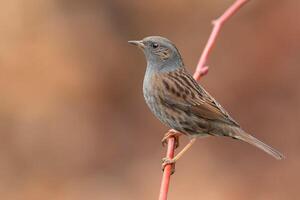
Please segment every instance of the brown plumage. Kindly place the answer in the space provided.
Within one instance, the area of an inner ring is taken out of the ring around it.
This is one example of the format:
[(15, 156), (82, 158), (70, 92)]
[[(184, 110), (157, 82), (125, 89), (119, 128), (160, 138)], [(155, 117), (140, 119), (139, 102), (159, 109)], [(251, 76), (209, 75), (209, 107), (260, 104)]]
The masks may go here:
[[(253, 137), (242, 130), (240, 126), (211, 95), (202, 88), (186, 70), (180, 55), (174, 44), (165, 38), (154, 36), (145, 38), (141, 41), (130, 41), (143, 49), (147, 59), (147, 68), (144, 80), (143, 90), (145, 99), (150, 109), (159, 120), (173, 129), (190, 137), (192, 142), (199, 136), (205, 136), (209, 135), (218, 136), (226, 136), (244, 141), (253, 145), (263, 150), (277, 159), (282, 159), (283, 155), (279, 152)], [(179, 152), (179, 156), (168, 162), (174, 162), (183, 154)]]

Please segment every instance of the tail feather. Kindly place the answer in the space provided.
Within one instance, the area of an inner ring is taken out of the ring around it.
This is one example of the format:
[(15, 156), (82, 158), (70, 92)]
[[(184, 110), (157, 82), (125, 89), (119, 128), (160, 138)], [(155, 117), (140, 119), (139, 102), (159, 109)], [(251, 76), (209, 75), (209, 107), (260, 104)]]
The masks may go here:
[(237, 128), (239, 129), (234, 129), (234, 133), (232, 137), (236, 139), (238, 139), (248, 143), (255, 146), (264, 151), (275, 158), (279, 160), (285, 158), (284, 155), (275, 149), (271, 147), (259, 140), (242, 130), (243, 129)]

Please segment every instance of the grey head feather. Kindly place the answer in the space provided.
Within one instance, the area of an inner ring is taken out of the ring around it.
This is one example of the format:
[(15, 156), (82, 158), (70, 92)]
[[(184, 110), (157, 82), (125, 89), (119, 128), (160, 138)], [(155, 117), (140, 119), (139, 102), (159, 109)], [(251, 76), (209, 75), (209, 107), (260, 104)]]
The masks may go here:
[(140, 41), (144, 44), (144, 46), (143, 50), (147, 61), (147, 72), (156, 72), (154, 73), (161, 72), (168, 72), (173, 71), (184, 66), (181, 56), (178, 50), (174, 44), (169, 40), (163, 37), (159, 36), (149, 36)]

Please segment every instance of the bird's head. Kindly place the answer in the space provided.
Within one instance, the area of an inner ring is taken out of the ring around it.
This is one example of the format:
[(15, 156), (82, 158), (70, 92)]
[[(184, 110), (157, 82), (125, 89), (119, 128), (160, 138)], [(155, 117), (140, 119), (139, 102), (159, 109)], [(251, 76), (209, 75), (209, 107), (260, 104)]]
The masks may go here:
[(142, 49), (145, 55), (148, 65), (152, 68), (158, 68), (155, 70), (171, 71), (169, 70), (176, 69), (183, 66), (183, 62), (182, 61), (181, 56), (175, 45), (169, 40), (163, 37), (157, 36), (150, 36), (138, 41), (128, 41), (129, 43), (137, 46), (141, 49)]

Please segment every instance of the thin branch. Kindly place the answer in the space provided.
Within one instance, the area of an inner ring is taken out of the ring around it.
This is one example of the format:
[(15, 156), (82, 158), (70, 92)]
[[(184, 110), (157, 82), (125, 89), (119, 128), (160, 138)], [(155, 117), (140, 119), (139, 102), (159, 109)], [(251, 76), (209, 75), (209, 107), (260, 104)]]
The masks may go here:
[(207, 74), (208, 70), (207, 61), (211, 51), (216, 41), (216, 39), (222, 27), (227, 20), (234, 14), (245, 4), (250, 1), (248, 0), (236, 0), (234, 4), (233, 4), (224, 12), (222, 16), (221, 16), (217, 19), (212, 21), (213, 27), (213, 29), (208, 40), (199, 60), (196, 70), (194, 74), (194, 79), (199, 80), (203, 75)]
[[(170, 165), (166, 165), (164, 169), (161, 185), (159, 197), (159, 200), (167, 200), (167, 196), (169, 187), (170, 177), (172, 173), (172, 166)], [(167, 158), (171, 159), (175, 156), (174, 155), (175, 139), (172, 137), (168, 139), (167, 153), (166, 156)]]
[[(199, 80), (200, 78), (208, 73), (208, 70), (207, 61), (211, 51), (216, 41), (216, 39), (222, 27), (227, 20), (233, 15), (245, 4), (251, 0), (236, 0), (219, 18), (213, 21), (213, 28), (209, 38), (205, 47), (202, 53), (195, 71), (194, 75), (193, 75), (196, 80)], [(170, 178), (172, 171), (172, 166), (170, 165), (166, 165), (163, 174), (160, 191), (159, 198), (159, 200), (167, 200), (167, 196), (169, 188)], [(170, 159), (174, 158), (175, 144), (175, 139), (173, 138), (169, 138), (168, 141), (168, 145), (166, 157)]]

